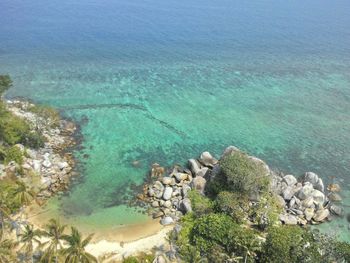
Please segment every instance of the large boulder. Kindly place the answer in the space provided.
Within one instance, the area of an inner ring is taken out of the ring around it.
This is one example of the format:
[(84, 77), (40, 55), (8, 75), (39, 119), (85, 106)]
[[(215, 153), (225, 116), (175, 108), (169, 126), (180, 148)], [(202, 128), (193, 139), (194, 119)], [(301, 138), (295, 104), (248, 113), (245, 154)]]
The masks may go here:
[(187, 197), (189, 191), (191, 191), (191, 187), (189, 185), (185, 184), (184, 184), (182, 188), (182, 195), (183, 197)]
[(198, 164), (197, 160), (193, 159), (190, 159), (188, 160), (189, 166), (193, 174), (197, 174), (199, 172), (200, 168), (201, 168), (199, 162)]
[(314, 190), (313, 185), (311, 183), (307, 182), (306, 182), (302, 188), (301, 188), (297, 194), (297, 196), (300, 200), (304, 200), (309, 197), (313, 195), (312, 194)]
[(224, 151), (221, 157), (222, 158), (226, 157), (227, 156), (236, 152), (240, 152), (240, 151), (237, 147), (233, 146), (228, 146)]
[(295, 193), (295, 189), (291, 186), (287, 186), (286, 188), (282, 190), (282, 195), (283, 199), (287, 200), (287, 201), (291, 200)]
[(192, 188), (198, 191), (203, 194), (204, 194), (204, 192), (206, 184), (206, 179), (204, 177), (198, 176), (193, 179), (191, 185), (192, 183)]
[(219, 162), (218, 161), (218, 160), (212, 156), (209, 152), (206, 151), (202, 153), (199, 160), (203, 165), (208, 167), (212, 167)]
[(312, 184), (314, 188), (315, 189), (320, 190), (318, 191), (324, 192), (324, 185), (322, 179), (316, 174), (312, 172), (306, 172), (302, 178), (303, 182), (308, 182)]
[(209, 168), (205, 167), (201, 168), (197, 173), (196, 176), (198, 176), (205, 177), (209, 170)]
[(289, 186), (292, 186), (296, 184), (297, 183), (297, 179), (292, 175), (286, 175), (283, 177), (283, 181)]
[(321, 222), (325, 220), (329, 215), (330, 213), (328, 209), (321, 209), (317, 211), (316, 212), (314, 216), (313, 215), (313, 220), (317, 222)]
[(163, 195), (163, 199), (166, 200), (170, 200), (172, 196), (173, 190), (173, 188), (168, 186), (166, 187), (165, 188)]
[(189, 198), (184, 198), (184, 199), (180, 201), (179, 205), (180, 211), (181, 211), (185, 214), (189, 212), (192, 212), (191, 202)]
[(173, 180), (173, 178), (169, 177), (163, 177), (162, 180), (163, 185), (168, 185), (172, 184)]
[(325, 197), (325, 196), (321, 191), (317, 190), (313, 190), (312, 195), (314, 201), (317, 205), (322, 206), (323, 206), (324, 203), (326, 198)]
[(287, 225), (297, 225), (298, 221), (297, 217), (289, 214), (283, 214), (285, 215), (280, 215), (279, 217), (280, 221)]
[(165, 216), (165, 217), (161, 219), (160, 223), (163, 225), (169, 225), (174, 223), (174, 222), (173, 218), (169, 216)]
[(315, 213), (314, 209), (312, 208), (306, 208), (304, 211), (305, 218), (307, 221), (311, 221), (311, 220), (313, 217)]

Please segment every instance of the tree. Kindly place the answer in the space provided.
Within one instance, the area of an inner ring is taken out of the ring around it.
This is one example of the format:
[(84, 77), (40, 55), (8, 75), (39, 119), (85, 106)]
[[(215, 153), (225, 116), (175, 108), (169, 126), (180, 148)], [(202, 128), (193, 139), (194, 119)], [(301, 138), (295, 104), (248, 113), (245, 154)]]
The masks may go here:
[(42, 233), (40, 230), (35, 230), (32, 225), (26, 225), (23, 232), (19, 235), (20, 239), (20, 243), (21, 241), (23, 244), (21, 249), (23, 249), (27, 258), (29, 257), (33, 263), (33, 252), (34, 248), (33, 244), (35, 243), (39, 246), (41, 243), (39, 238), (41, 237)]
[(7, 90), (11, 87), (12, 87), (13, 83), (9, 75), (0, 75), (0, 95), (1, 95)]
[(48, 224), (45, 227), (45, 229), (42, 233), (42, 235), (50, 239), (42, 245), (46, 247), (42, 256), (40, 260), (40, 262), (50, 263), (53, 262), (58, 262), (59, 255), (58, 251), (63, 248), (62, 247), (62, 241), (64, 237), (64, 231), (66, 227), (66, 225), (62, 225), (58, 220), (54, 219), (50, 219)]
[(85, 251), (85, 247), (89, 244), (93, 236), (94, 235), (90, 235), (86, 238), (84, 240), (81, 234), (75, 227), (71, 227), (71, 234), (69, 235), (64, 236), (64, 240), (68, 242), (68, 248), (63, 249), (63, 253), (66, 257), (65, 262), (68, 263), (88, 263), (97, 262), (97, 260), (94, 256), (89, 253)]
[(32, 202), (36, 195), (34, 191), (28, 187), (25, 183), (19, 180), (17, 180), (13, 189), (14, 200), (16, 200), (19, 204), (24, 205), (28, 205)]

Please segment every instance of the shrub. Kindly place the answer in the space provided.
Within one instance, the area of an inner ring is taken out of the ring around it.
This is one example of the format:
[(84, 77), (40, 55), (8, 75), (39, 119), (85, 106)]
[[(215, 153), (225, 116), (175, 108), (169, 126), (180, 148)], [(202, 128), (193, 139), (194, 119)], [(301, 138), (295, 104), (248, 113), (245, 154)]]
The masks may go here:
[(11, 79), (9, 75), (0, 75), (0, 95), (1, 95), (13, 85), (11, 84), (13, 84)]
[(15, 146), (11, 146), (13, 147), (8, 148), (6, 152), (6, 156), (4, 162), (7, 164), (12, 161), (15, 161), (16, 163), (21, 165), (23, 162), (23, 154), (19, 147)]
[(223, 174), (226, 179), (226, 183), (231, 191), (238, 192), (250, 195), (249, 194), (267, 192), (269, 184), (269, 179), (263, 166), (263, 165), (250, 159), (248, 155), (237, 151), (237, 153), (229, 155), (223, 158), (220, 162), (220, 166)]
[(224, 191), (219, 193), (215, 201), (215, 207), (216, 211), (227, 214), (228, 215), (237, 223), (243, 223), (247, 217), (249, 209), (249, 202), (248, 197), (242, 194)]
[(311, 232), (298, 226), (281, 226), (279, 227), (273, 227), (269, 229), (266, 241), (263, 247), (263, 254), (261, 260), (261, 262), (277, 263), (282, 262), (288, 263), (307, 262), (322, 262), (319, 251), (319, 248)]
[(188, 196), (191, 201), (192, 209), (196, 216), (200, 216), (212, 212), (213, 208), (213, 202), (208, 198), (199, 193), (198, 191), (193, 190), (189, 192)]

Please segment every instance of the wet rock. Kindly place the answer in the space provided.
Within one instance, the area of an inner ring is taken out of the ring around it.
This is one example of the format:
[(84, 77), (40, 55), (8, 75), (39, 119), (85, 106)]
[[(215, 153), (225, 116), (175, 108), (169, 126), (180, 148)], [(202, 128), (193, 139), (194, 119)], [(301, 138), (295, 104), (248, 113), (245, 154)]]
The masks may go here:
[(342, 199), (340, 195), (334, 192), (331, 192), (328, 196), (329, 200), (333, 201), (334, 202), (338, 202), (342, 201)]
[(314, 216), (313, 215), (313, 220), (317, 222), (321, 222), (325, 220), (329, 215), (330, 213), (328, 209), (321, 209), (317, 211), (316, 212)]
[(209, 167), (213, 167), (216, 163), (217, 165), (218, 160), (212, 156), (209, 152), (208, 153), (207, 151), (202, 153), (199, 160), (203, 165)]
[(341, 190), (341, 186), (340, 188), (339, 184), (330, 184), (329, 186), (328, 184), (327, 190), (331, 192), (340, 192)]
[(170, 200), (172, 196), (173, 190), (172, 188), (167, 186), (167, 188), (166, 186), (163, 194), (163, 199), (166, 200)]
[(330, 212), (334, 214), (335, 215), (339, 216), (343, 216), (344, 212), (343, 214), (343, 209), (340, 207), (334, 204), (333, 203), (330, 207)]
[(283, 177), (283, 181), (289, 186), (292, 186), (296, 184), (297, 183), (297, 179), (292, 175), (286, 175)]

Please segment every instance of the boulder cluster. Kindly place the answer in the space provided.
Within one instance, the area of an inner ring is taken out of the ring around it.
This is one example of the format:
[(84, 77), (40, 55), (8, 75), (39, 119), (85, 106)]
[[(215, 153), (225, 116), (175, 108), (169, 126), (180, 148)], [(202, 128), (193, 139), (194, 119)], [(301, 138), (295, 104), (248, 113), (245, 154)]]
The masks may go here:
[[(339, 203), (342, 200), (339, 194), (340, 188), (338, 184), (330, 184), (326, 190), (322, 179), (316, 174), (312, 172), (308, 172), (299, 178), (289, 174), (287, 175), (274, 172), (265, 162), (258, 158), (253, 156), (247, 156), (253, 161), (262, 164), (264, 174), (270, 177), (271, 185), (270, 183), (271, 192), (275, 194), (276, 198), (283, 209), (279, 217), (281, 223), (285, 224), (296, 225), (317, 224), (326, 221), (331, 220), (332, 216), (339, 216), (343, 215), (343, 210)], [(207, 151), (202, 153), (198, 159), (188, 159), (188, 169), (177, 165), (167, 171), (158, 164), (153, 164), (151, 172), (151, 176), (155, 179), (152, 184), (146, 186), (144, 193), (145, 198), (152, 208), (153, 214), (153, 218), (161, 218), (160, 222), (164, 225), (168, 225), (178, 221), (181, 216), (192, 211), (191, 202), (188, 196), (189, 191), (194, 189), (203, 194), (205, 193), (205, 186), (209, 181), (214, 179), (221, 169), (218, 160)], [(221, 158), (234, 153), (240, 150), (234, 146), (229, 146), (224, 151)]]
[(158, 164), (153, 164), (151, 172), (151, 176), (157, 179), (150, 185), (146, 187), (145, 192), (146, 198), (152, 207), (153, 209), (153, 218), (161, 218), (161, 224), (166, 225), (172, 224), (185, 214), (192, 211), (191, 202), (188, 196), (190, 190), (195, 189), (204, 194), (205, 185), (207, 181), (206, 176), (213, 168), (217, 164), (218, 160), (213, 157), (209, 152), (203, 152), (199, 159), (191, 159), (188, 161), (189, 169), (176, 165), (166, 173), (165, 169)]
[[(74, 163), (71, 153), (67, 152), (63, 153), (68, 147), (74, 144), (73, 134), (76, 129), (75, 125), (71, 122), (59, 119), (57, 126), (53, 128), (50, 124), (52, 120), (44, 118), (27, 110), (34, 105), (28, 102), (18, 101), (7, 101), (8, 108), (12, 113), (28, 122), (33, 130), (39, 131), (45, 137), (45, 143), (43, 147), (38, 149), (34, 149), (26, 148), (20, 144), (15, 145), (20, 149), (23, 154), (23, 164), (18, 164), (13, 161), (6, 165), (0, 165), (0, 178), (11, 175), (20, 176), (33, 175), (39, 177), (41, 184), (39, 188), (38, 198), (44, 200), (56, 193), (60, 191), (67, 190), (70, 177), (75, 173), (72, 170)], [(22, 171), (20, 175), (17, 171)]]
[(316, 174), (312, 172), (306, 172), (304, 175), (297, 179), (294, 175), (282, 175), (278, 176), (274, 175), (273, 180), (274, 187), (273, 188), (278, 197), (279, 201), (284, 208), (284, 213), (280, 215), (280, 220), (285, 224), (295, 225), (297, 224), (304, 225), (309, 223), (314, 224), (320, 223), (332, 219), (332, 216), (340, 216), (344, 213), (342, 207), (337, 204), (342, 200), (338, 193), (340, 189), (339, 185), (333, 184), (328, 187), (328, 195), (327, 193), (322, 179)]

